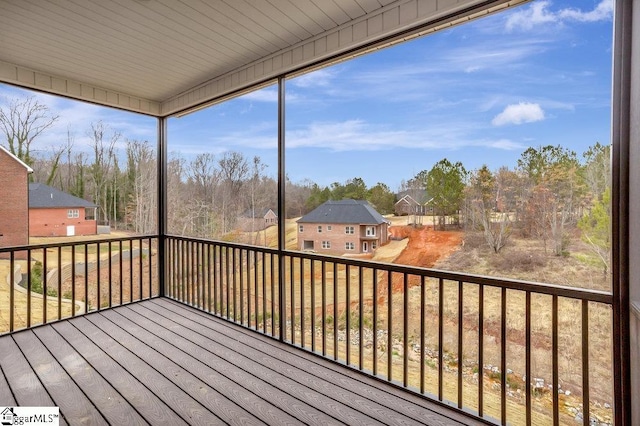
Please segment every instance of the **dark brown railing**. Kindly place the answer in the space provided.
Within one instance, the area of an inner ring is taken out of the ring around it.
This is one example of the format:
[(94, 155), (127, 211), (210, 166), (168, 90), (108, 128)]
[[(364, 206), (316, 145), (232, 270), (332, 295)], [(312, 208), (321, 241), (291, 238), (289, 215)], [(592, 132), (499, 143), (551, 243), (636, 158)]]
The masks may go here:
[(380, 378), (491, 423), (507, 424), (571, 424), (612, 423), (613, 388), (612, 375), (612, 295), (607, 292), (502, 279), (295, 252), (280, 252), (272, 249), (171, 236), (166, 239), (166, 296), (186, 303)]
[(493, 278), (366, 261), (187, 238), (167, 236), (164, 247), (164, 280), (159, 279), (158, 236), (136, 237), (0, 248), (0, 334), (6, 333), (152, 297), (164, 295), (297, 346), (469, 414), (488, 423), (509, 424), (611, 424), (614, 387), (612, 377), (612, 295), (606, 292)]
[(18, 330), (136, 301), (159, 296), (158, 265), (156, 259), (158, 238), (154, 236), (140, 236), (65, 243), (33, 245), (0, 249), (0, 289), (5, 289), (0, 294), (0, 335)]

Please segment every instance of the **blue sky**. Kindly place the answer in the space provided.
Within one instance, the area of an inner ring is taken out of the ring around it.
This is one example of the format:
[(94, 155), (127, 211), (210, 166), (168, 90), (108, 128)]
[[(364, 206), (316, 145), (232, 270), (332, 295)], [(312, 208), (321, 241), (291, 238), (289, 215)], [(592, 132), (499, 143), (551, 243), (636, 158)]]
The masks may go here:
[[(329, 67), (286, 81), (286, 172), (293, 181), (300, 181), (307, 178), (323, 186), (361, 176), (370, 187), (382, 181), (395, 190), (402, 179), (406, 180), (445, 157), (452, 161), (461, 161), (469, 171), (486, 164), (493, 170), (501, 166), (514, 167), (521, 153), (529, 146), (559, 145), (576, 151), (579, 155), (596, 142), (610, 143), (612, 0), (535, 1), (535, 2)], [(202, 151), (219, 155), (228, 150), (240, 151), (251, 157), (260, 156), (269, 175), (276, 176), (277, 89), (269, 87), (242, 97), (184, 117), (171, 119), (169, 125), (169, 151), (188, 159)], [(62, 116), (56, 127), (38, 142), (42, 150), (66, 135), (67, 126), (75, 133), (78, 150), (84, 144), (89, 123), (101, 119), (120, 131), (125, 138), (155, 140), (155, 122), (149, 118), (42, 95), (37, 95)], [(0, 93), (12, 97), (17, 90), (2, 86)]]

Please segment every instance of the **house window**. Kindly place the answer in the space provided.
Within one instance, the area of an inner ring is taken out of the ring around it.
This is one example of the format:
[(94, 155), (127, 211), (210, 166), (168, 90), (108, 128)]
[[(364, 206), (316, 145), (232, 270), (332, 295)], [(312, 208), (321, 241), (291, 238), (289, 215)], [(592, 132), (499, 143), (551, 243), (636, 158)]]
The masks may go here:
[(325, 249), (329, 249), (331, 248), (331, 244), (330, 241), (322, 241), (322, 248)]
[(366, 229), (366, 236), (375, 236), (376, 234), (375, 230), (376, 231), (374, 226), (367, 226)]
[(332, 229), (332, 225), (327, 225), (327, 231), (331, 231)]
[(299, 225), (299, 231), (301, 234), (304, 230), (304, 226), (303, 225)]
[(317, 232), (320, 233), (322, 233), (322, 227), (320, 224), (317, 228)]
[(377, 249), (377, 241), (373, 241), (372, 244), (372, 248), (373, 250)]
[(69, 218), (79, 218), (79, 210), (77, 209), (68, 209), (67, 216)]
[(354, 227), (352, 226), (346, 226), (345, 229), (345, 233), (348, 234), (354, 234)]
[(352, 242), (346, 242), (345, 245), (345, 249), (348, 250), (354, 250), (355, 248), (354, 243)]

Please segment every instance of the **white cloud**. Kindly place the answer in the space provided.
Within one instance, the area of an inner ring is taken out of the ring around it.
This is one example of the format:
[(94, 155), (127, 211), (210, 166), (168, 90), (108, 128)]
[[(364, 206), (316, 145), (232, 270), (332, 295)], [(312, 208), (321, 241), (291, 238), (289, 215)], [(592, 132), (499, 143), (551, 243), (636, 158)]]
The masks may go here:
[(290, 80), (293, 85), (303, 88), (310, 87), (326, 87), (331, 85), (333, 80), (336, 73), (336, 68), (324, 68), (307, 73), (295, 78)]
[(596, 7), (595, 9), (589, 12), (582, 12), (581, 10), (570, 8), (559, 11), (558, 14), (562, 19), (573, 20), (581, 22), (596, 22), (611, 19), (613, 14), (613, 0), (602, 0)]
[(550, 10), (551, 1), (542, 1), (533, 3), (527, 8), (516, 12), (509, 16), (506, 22), (506, 29), (509, 31), (518, 30), (530, 30), (536, 27), (546, 24), (561, 24), (566, 21), (589, 22), (594, 22), (612, 19), (613, 7), (613, 0), (602, 0), (592, 11), (583, 11), (579, 9), (571, 8), (562, 9), (554, 12)]
[(528, 103), (520, 102), (522, 103), (508, 105), (505, 109), (492, 120), (492, 124), (495, 126), (501, 126), (509, 124), (520, 124), (534, 122), (543, 120), (546, 117), (543, 110), (538, 103)]

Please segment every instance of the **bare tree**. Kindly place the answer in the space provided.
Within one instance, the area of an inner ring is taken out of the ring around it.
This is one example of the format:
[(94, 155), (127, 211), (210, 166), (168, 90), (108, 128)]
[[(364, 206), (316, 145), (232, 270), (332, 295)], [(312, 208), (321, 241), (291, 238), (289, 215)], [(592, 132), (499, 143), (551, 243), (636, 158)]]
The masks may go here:
[(93, 147), (94, 161), (90, 168), (90, 176), (93, 186), (93, 199), (102, 215), (102, 220), (109, 223), (110, 215), (109, 211), (112, 189), (111, 182), (114, 177), (114, 169), (117, 159), (115, 153), (116, 144), (121, 137), (120, 133), (113, 130), (106, 124), (101, 121), (97, 123), (92, 123), (89, 135), (92, 139)]
[(120, 188), (121, 192), (125, 189), (127, 198), (126, 211), (126, 217), (128, 222), (132, 224), (134, 230), (138, 233), (148, 233), (155, 232), (157, 228), (156, 205), (157, 205), (156, 176), (156, 161), (155, 152), (148, 141), (126, 140), (127, 164), (127, 171), (129, 188)]
[(58, 120), (59, 116), (52, 114), (47, 106), (38, 102), (35, 97), (31, 97), (24, 99), (14, 99), (10, 101), (8, 106), (0, 106), (0, 129), (6, 137), (8, 147), (11, 153), (16, 156), (28, 165), (33, 165), (33, 159), (31, 156), (32, 145), (35, 139)]

